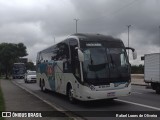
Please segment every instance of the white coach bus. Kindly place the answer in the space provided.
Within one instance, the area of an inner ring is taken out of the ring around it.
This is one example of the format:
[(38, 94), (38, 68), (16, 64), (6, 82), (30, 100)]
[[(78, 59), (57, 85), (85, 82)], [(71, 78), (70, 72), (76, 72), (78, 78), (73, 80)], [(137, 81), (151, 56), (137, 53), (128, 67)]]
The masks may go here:
[(126, 49), (131, 49), (133, 53), (133, 59), (136, 59), (137, 55), (133, 48), (125, 47), (123, 43), (120, 39), (116, 39), (112, 37), (98, 34), (82, 34), (73, 34), (63, 41), (43, 50), (38, 52), (37, 59), (37, 81), (42, 91), (49, 90), (62, 94), (67, 95), (70, 101), (72, 102), (76, 99), (83, 101), (116, 98), (120, 96), (125, 96), (130, 95), (131, 91), (131, 81), (130, 70), (131, 68), (126, 51)]

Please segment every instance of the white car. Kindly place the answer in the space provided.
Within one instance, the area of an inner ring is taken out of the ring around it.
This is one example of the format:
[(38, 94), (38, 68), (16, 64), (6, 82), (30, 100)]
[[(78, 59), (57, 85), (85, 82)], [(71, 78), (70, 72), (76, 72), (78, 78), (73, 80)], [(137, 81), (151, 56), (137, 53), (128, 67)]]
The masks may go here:
[(36, 82), (36, 71), (27, 71), (27, 73), (25, 75), (24, 79), (25, 83), (34, 82)]

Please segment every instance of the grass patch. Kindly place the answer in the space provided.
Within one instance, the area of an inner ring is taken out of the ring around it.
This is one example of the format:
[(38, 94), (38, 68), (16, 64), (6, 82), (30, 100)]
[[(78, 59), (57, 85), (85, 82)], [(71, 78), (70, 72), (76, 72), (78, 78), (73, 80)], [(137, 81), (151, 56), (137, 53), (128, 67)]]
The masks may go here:
[[(3, 97), (3, 94), (1, 88), (1, 81), (0, 84), (0, 112), (3, 111), (5, 111), (5, 105)], [(1, 120), (4, 120), (4, 118), (1, 118)], [(0, 80), (1, 80), (1, 79), (0, 78)]]

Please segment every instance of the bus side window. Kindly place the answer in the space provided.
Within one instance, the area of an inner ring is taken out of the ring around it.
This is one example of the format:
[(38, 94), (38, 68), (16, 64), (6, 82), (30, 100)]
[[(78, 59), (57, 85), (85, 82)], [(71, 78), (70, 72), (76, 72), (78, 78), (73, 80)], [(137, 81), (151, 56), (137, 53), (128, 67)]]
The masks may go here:
[(43, 60), (43, 57), (41, 55), (40, 57), (40, 62), (44, 61)]
[(55, 54), (52, 59), (63, 61), (70, 59), (69, 58), (69, 49), (67, 43), (63, 42), (62, 42), (58, 44), (57, 45), (55, 49), (54, 54)]
[(71, 59), (72, 61), (77, 59), (78, 57), (78, 53), (76, 49), (74, 48), (78, 47), (78, 41), (74, 39), (70, 39), (69, 42), (70, 49), (71, 53)]
[(69, 42), (71, 57), (70, 55), (71, 59), (71, 66), (72, 72), (79, 81), (80, 79), (80, 64), (78, 58), (78, 53), (77, 49), (74, 48), (78, 47), (78, 41), (75, 39), (71, 38), (70, 40), (69, 38)]
[(40, 64), (40, 62), (39, 57), (40, 59), (40, 53), (38, 53), (37, 56), (36, 60), (36, 64)]
[(65, 41), (60, 43), (56, 45), (56, 47), (54, 51), (54, 56), (52, 56), (51, 60), (52, 58), (52, 60), (63, 61), (63, 72), (67, 73), (71, 72), (69, 62), (69, 48), (67, 40), (65, 40)]

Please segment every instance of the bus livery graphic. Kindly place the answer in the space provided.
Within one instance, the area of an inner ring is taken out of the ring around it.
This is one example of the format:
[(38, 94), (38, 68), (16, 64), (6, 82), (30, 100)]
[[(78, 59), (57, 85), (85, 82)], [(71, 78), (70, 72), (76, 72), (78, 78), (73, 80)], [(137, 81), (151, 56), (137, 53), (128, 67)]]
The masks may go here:
[(133, 58), (136, 59), (136, 53), (134, 49), (129, 47), (125, 47), (122, 41), (118, 39), (108, 36), (97, 34), (73, 34), (63, 41), (56, 44), (41, 51), (37, 55), (37, 79), (40, 87), (42, 91), (48, 89), (68, 96), (69, 100), (72, 102), (76, 99), (84, 101), (93, 100), (113, 98), (117, 98), (117, 97), (130, 95), (131, 90), (131, 86), (130, 65), (126, 51), (126, 49), (131, 49), (133, 53)]

